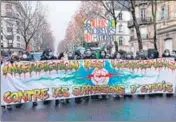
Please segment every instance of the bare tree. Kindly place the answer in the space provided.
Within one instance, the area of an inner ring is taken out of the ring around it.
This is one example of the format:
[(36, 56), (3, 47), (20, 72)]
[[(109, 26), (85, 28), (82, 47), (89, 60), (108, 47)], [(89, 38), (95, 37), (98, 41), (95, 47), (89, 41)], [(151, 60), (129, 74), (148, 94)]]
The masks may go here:
[[(117, 15), (116, 12), (116, 8), (117, 2), (113, 0), (108, 1), (104, 1), (103, 0), (99, 1), (105, 10), (106, 12), (105, 11), (104, 15), (97, 14), (97, 15), (101, 15), (99, 16), (109, 20), (109, 18), (112, 18), (114, 21), (115, 28), (116, 30), (117, 24), (117, 20), (122, 10), (121, 8), (121, 10)], [(115, 39), (114, 43), (115, 45), (115, 51), (117, 54), (118, 50), (118, 43)]]
[(49, 31), (44, 33), (43, 33), (42, 37), (43, 35), (42, 39), (43, 38), (42, 42), (43, 41), (42, 43), (46, 44), (44, 45), (45, 47), (43, 48), (49, 48), (53, 50), (54, 50), (54, 38), (52, 34), (53, 33)]
[(68, 49), (67, 42), (69, 42), (65, 40), (61, 40), (58, 45), (57, 52), (58, 50), (58, 53), (67, 51)]
[(41, 26), (40, 27), (36, 33), (33, 38), (36, 43), (36, 45), (38, 48), (38, 50), (40, 46), (40, 50), (45, 50), (43, 49), (49, 48), (53, 50), (54, 50), (54, 37), (52, 33), (50, 25), (45, 18), (43, 21), (43, 25)]
[(81, 5), (79, 9), (76, 12), (74, 16), (70, 22), (70, 23), (67, 28), (66, 35), (64, 40), (70, 39), (70, 45), (74, 47), (78, 46), (83, 45), (84, 39), (84, 24), (85, 20), (90, 19), (90, 18), (98, 15), (95, 15), (102, 12), (100, 8), (100, 2), (99, 5), (97, 1), (81, 1)]
[[(100, 13), (96, 13), (96, 15), (97, 15), (108, 20), (113, 19), (114, 23), (115, 29), (117, 28), (117, 23), (119, 16), (122, 12), (123, 9), (125, 9), (125, 7), (130, 8), (124, 4), (126, 1), (122, 1), (121, 0), (120, 5), (118, 1), (112, 0), (108, 1), (100, 0), (97, 2), (100, 2), (105, 12)], [(119, 52), (118, 51), (118, 44), (117, 40), (114, 41), (115, 49), (115, 53)], [(119, 12), (118, 13), (116, 12), (118, 8)]]
[(19, 27), (21, 34), (24, 39), (26, 46), (26, 50), (27, 48), (29, 43), (40, 28), (43, 24), (45, 24), (43, 20), (44, 20), (45, 16), (45, 11), (41, 3), (38, 1), (33, 2), (29, 1), (23, 1), (22, 0), (21, 5), (23, 9), (18, 8), (18, 12), (20, 15), (21, 23)]
[(141, 1), (133, 0), (124, 0), (124, 2), (122, 1), (116, 0), (117, 2), (123, 6), (131, 13), (133, 20), (133, 24), (135, 28), (138, 41), (138, 46), (139, 50), (143, 50), (143, 47), (141, 35), (139, 27), (139, 24), (136, 17), (136, 12), (135, 7), (138, 1), (139, 2)]

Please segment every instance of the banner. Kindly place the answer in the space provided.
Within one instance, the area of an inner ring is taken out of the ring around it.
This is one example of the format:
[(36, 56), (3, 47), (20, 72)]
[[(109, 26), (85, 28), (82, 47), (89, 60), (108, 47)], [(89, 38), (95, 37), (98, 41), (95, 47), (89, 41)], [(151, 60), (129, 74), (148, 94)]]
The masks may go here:
[(109, 20), (97, 18), (90, 18), (92, 19), (88, 19), (84, 21), (84, 40), (87, 42), (97, 41), (99, 42), (103, 41), (104, 42), (110, 42), (108, 41), (115, 42), (113, 41), (117, 40), (116, 31), (115, 21), (113, 20)]
[(165, 93), (175, 93), (176, 71), (176, 62), (169, 60), (164, 59), (150, 60), (139, 61), (133, 60), (108, 60), (72, 60), (68, 61), (58, 60), (47, 61), (31, 62), (20, 62), (12, 64), (8, 63), (2, 65), (1, 72), (1, 76), (2, 80), (1, 85), (1, 104), (3, 105), (21, 103), (33, 101), (37, 101), (59, 99), (63, 99), (94, 95), (98, 94), (142, 94)]

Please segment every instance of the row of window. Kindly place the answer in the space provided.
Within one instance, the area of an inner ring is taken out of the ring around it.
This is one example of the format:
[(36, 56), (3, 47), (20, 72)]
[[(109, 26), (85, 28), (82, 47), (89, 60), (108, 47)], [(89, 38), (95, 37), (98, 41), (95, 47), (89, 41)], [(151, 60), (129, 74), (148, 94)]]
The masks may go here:
[(120, 24), (119, 27), (119, 33), (123, 32), (123, 25)]
[(122, 46), (123, 44), (123, 37), (119, 37), (119, 46)]
[(21, 14), (17, 13), (21, 11), (19, 6), (17, 3), (15, 7), (17, 8), (16, 9), (15, 12), (16, 10), (15, 14), (14, 11), (12, 7), (12, 4), (8, 3), (5, 5), (6, 12), (6, 16), (18, 18), (21, 16), (19, 15)]
[(11, 17), (19, 18), (19, 14), (17, 13), (15, 13), (7, 11), (6, 14), (6, 16)]
[[(7, 27), (7, 31), (8, 33), (12, 33), (13, 32), (13, 28), (11, 27)], [(19, 35), (20, 31), (18, 27), (16, 30), (16, 34), (17, 32)]]
[[(13, 47), (13, 43), (10, 43), (9, 42), (8, 47), (12, 48)], [(18, 42), (17, 44), (17, 48), (20, 48), (20, 44)], [(5, 44), (1, 43), (1, 47), (4, 47), (4, 45)], [(21, 44), (21, 46), (22, 46), (22, 45)]]
[[(8, 40), (13, 40), (14, 36), (12, 35), (7, 35), (6, 38)], [(21, 42), (20, 41), (20, 36), (15, 36), (17, 37), (17, 41)], [(1, 40), (3, 40), (3, 35), (1, 35)]]
[[(124, 45), (124, 41), (123, 37), (119, 37), (119, 46), (120, 46)], [(148, 39), (148, 34), (141, 34), (141, 38), (145, 40), (146, 39)], [(134, 36), (129, 37), (131, 38), (132, 41), (134, 38)]]
[[(168, 11), (166, 7), (164, 5), (161, 9), (161, 19), (160, 17), (161, 21), (163, 19), (167, 19), (168, 15)], [(140, 12), (141, 19), (146, 19), (146, 14), (147, 16), (146, 9), (147, 8), (142, 8), (141, 7)]]
[[(147, 27), (140, 27), (141, 38), (144, 39), (148, 39), (148, 32)], [(134, 28), (132, 28), (131, 31), (132, 37), (131, 35), (131, 40), (135, 39), (134, 38), (135, 32), (134, 33)]]
[(122, 15), (124, 15), (120, 12), (118, 16), (119, 16), (119, 20), (122, 20)]
[(6, 4), (5, 7), (6, 10), (9, 9), (11, 10), (12, 8), (12, 4)]
[[(5, 6), (5, 9), (8, 10), (12, 10), (12, 4), (7, 3)], [(18, 11), (20, 9), (18, 5), (17, 4), (16, 8)]]
[[(8, 46), (8, 47), (12, 48), (13, 47), (13, 43), (9, 43)], [(1, 47), (4, 47), (3, 43), (1, 43)]]

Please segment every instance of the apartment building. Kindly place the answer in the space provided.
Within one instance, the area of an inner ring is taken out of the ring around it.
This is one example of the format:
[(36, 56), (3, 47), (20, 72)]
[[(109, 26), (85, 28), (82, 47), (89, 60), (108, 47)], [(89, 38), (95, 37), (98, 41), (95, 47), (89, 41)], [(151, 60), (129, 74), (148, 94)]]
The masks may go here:
[[(116, 39), (118, 43), (118, 48), (119, 50), (123, 50), (129, 52), (131, 51), (129, 40), (130, 40), (130, 29), (128, 27), (128, 23), (131, 19), (130, 12), (124, 7), (120, 4), (116, 3), (115, 4), (115, 14), (117, 17), (116, 33)], [(112, 51), (113, 52), (115, 52), (115, 46), (113, 46)], [(110, 16), (108, 17), (108, 14), (107, 16), (110, 20), (111, 19), (113, 19), (112, 16)], [(110, 3), (110, 7), (112, 3), (110, 1), (109, 5)]]
[[(20, 24), (22, 24), (22, 21), (20, 17), (21, 16), (20, 14), (24, 14), (25, 16), (25, 12), (20, 1), (1, 1), (1, 50), (13, 52), (22, 52), (26, 50), (26, 44), (24, 40), (24, 39), (20, 33)], [(37, 38), (37, 40), (35, 36), (34, 39), (33, 37), (29, 43), (30, 51), (36, 51), (40, 50), (40, 45), (38, 41), (39, 37)], [(39, 35), (35, 35), (37, 36)], [(20, 13), (19, 12), (20, 10)]]
[(162, 54), (162, 53), (165, 49), (169, 49), (171, 53), (172, 50), (176, 50), (176, 1), (163, 1), (159, 4), (158, 8), (159, 6), (158, 10), (159, 8), (161, 15), (159, 19), (160, 19), (157, 23), (157, 31), (158, 45), (160, 54)]
[[(175, 33), (176, 33), (174, 29), (176, 29), (175, 26), (176, 22), (175, 17), (176, 19), (176, 8), (173, 7), (176, 6), (176, 1), (157, 1), (157, 12), (156, 16), (157, 30), (157, 42), (158, 50), (161, 56), (163, 52), (165, 49), (169, 49), (171, 51), (176, 48), (176, 41), (174, 37)], [(137, 3), (136, 8), (135, 7), (136, 13), (137, 21), (140, 26), (141, 38), (142, 36), (143, 49), (146, 50), (150, 48), (154, 48), (153, 38), (154, 36), (154, 30), (152, 22), (152, 8), (151, 1), (141, 1)], [(132, 50), (134, 53), (135, 54), (138, 50), (137, 36), (136, 33), (132, 20), (131, 19), (128, 23), (128, 27), (130, 28), (131, 34), (129, 43), (130, 43)]]
[(130, 31), (128, 27), (128, 22), (130, 19), (130, 15), (129, 11), (125, 10), (126, 9), (121, 10), (121, 8), (117, 8), (115, 12), (117, 13), (115, 14), (119, 16), (118, 17), (116, 29), (116, 34), (118, 42), (119, 48), (118, 46), (119, 50), (124, 50), (128, 52), (131, 51), (130, 48), (129, 42), (130, 38)]
[(21, 24), (20, 17), (19, 13), (18, 12), (19, 8), (22, 11), (23, 8), (22, 7), (18, 1), (1, 1), (1, 50), (9, 51), (13, 52), (15, 51), (17, 52), (24, 51), (26, 46), (25, 47), (25, 43), (23, 39), (23, 38), (20, 33), (19, 30), (18, 26)]

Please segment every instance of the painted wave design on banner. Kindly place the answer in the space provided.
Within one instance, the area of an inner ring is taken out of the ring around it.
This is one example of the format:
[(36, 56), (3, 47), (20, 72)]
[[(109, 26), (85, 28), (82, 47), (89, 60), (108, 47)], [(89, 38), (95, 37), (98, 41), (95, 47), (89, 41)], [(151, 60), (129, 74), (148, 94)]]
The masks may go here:
[[(67, 85), (71, 84), (78, 85), (85, 85), (83, 84), (96, 85), (92, 82), (91, 77), (88, 76), (96, 69), (93, 68), (87, 69), (82, 66), (84, 65), (81, 65), (79, 69), (76, 71), (66, 71), (68, 72), (61, 71), (57, 74), (54, 70), (52, 73), (53, 76), (57, 76), (55, 77), (40, 76), (40, 78), (33, 78), (29, 80), (23, 82), (27, 83), (26, 84), (34, 82), (47, 83), (48, 83), (48, 85), (53, 82), (57, 83), (55, 84), (56, 86), (59, 85), (63, 84)], [(150, 78), (157, 77), (157, 74), (150, 75), (133, 72), (126, 69), (116, 69), (111, 66), (110, 62), (106, 61), (103, 69), (105, 69), (108, 73), (112, 73), (107, 82), (109, 83), (106, 85), (111, 85), (124, 84), (128, 85), (127, 81), (138, 78)], [(130, 85), (130, 82), (129, 83)]]

